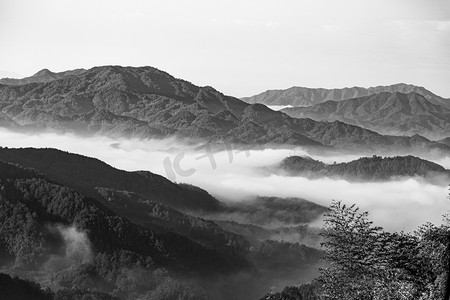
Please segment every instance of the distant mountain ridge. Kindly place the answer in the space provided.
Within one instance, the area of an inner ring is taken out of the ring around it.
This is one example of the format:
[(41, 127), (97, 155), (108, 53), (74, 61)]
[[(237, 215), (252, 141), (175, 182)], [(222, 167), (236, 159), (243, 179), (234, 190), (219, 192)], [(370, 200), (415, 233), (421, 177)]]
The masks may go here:
[(301, 118), (310, 118), (319, 121), (334, 121), (336, 120), (370, 129), (383, 134), (406, 135), (412, 135), (417, 134), (434, 139), (441, 139), (450, 136), (450, 109), (443, 106), (437, 105), (432, 103), (423, 96), (417, 93), (413, 92), (406, 94), (398, 92), (391, 93), (383, 92), (382, 93), (356, 98), (338, 101), (330, 100), (322, 103), (307, 107), (296, 107), (283, 109), (282, 112), (286, 113), (292, 117)]
[(402, 83), (385, 86), (379, 86), (367, 88), (359, 87), (340, 88), (332, 89), (317, 88), (293, 87), (282, 90), (268, 90), (262, 93), (253, 96), (240, 98), (247, 103), (261, 103), (267, 105), (281, 105), (304, 106), (309, 106), (321, 103), (330, 100), (338, 101), (348, 99), (362, 97), (385, 92), (394, 93), (394, 92), (409, 93), (414, 92), (423, 96), (432, 103), (450, 108), (450, 99), (446, 99), (437, 95), (422, 87)]
[(8, 78), (0, 78), (0, 84), (11, 85), (20, 85), (32, 83), (38, 83), (49, 82), (55, 80), (61, 79), (68, 76), (80, 75), (86, 71), (85, 69), (78, 69), (66, 71), (55, 73), (47, 69), (44, 69), (31, 76), (20, 79)]
[(382, 151), (400, 151), (410, 153), (439, 151), (450, 152), (450, 147), (418, 136), (408, 137), (383, 136), (369, 130), (340, 122), (319, 122), (308, 119), (296, 119), (280, 112), (273, 111), (261, 104), (248, 104), (236, 98), (224, 95), (211, 87), (199, 87), (152, 67), (135, 67), (105, 66), (93, 68), (79, 74), (65, 77), (48, 82), (17, 85), (0, 85), (0, 110), (4, 116), (0, 126), (26, 131), (36, 131), (53, 130), (59, 132), (71, 132), (84, 135), (102, 135), (116, 137), (161, 138), (170, 136), (187, 139), (191, 142), (233, 143), (239, 145), (298, 145), (323, 148), (335, 147), (368, 152), (372, 152), (376, 149)]
[[(0, 86), (0, 110), (16, 123), (29, 128), (53, 129), (60, 131), (69, 131), (87, 134), (97, 133), (102, 135), (148, 137), (159, 138), (171, 135), (192, 139), (227, 140), (243, 143), (253, 142), (258, 143), (275, 142), (320, 145), (320, 143), (303, 135), (293, 128), (275, 132), (270, 124), (271, 116), (265, 117), (262, 106), (250, 106), (235, 98), (226, 96), (210, 87), (198, 87), (186, 81), (175, 78), (167, 73), (151, 67), (133, 68), (129, 67), (108, 66), (93, 68), (75, 76), (67, 76), (50, 82)], [(269, 124), (262, 123), (263, 120)]]
[(317, 178), (328, 177), (338, 179), (343, 179), (360, 182), (375, 181), (386, 181), (396, 177), (409, 177), (418, 176), (435, 183), (447, 185), (450, 178), (450, 171), (435, 163), (412, 156), (381, 157), (379, 156), (365, 157), (349, 162), (330, 164), (326, 164), (308, 157), (292, 156), (284, 159), (279, 165), (275, 166), (275, 171), (281, 171), (286, 173), (291, 176), (302, 176), (310, 178)]

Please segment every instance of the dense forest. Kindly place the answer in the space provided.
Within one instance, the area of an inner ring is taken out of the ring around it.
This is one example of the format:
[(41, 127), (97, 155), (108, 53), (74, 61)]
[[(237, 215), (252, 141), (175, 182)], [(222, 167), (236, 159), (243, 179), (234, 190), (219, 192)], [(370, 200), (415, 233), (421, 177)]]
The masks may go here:
[[(2, 270), (11, 274), (0, 274), (0, 299), (47, 299), (60, 300), (97, 299), (101, 300), (120, 299), (235, 299), (258, 299), (253, 290), (263, 287), (257, 282), (267, 280), (262, 273), (279, 278), (287, 274), (298, 278), (323, 259), (318, 277), (308, 284), (288, 286), (279, 292), (260, 293), (260, 300), (336, 300), (341, 299), (368, 300), (442, 300), (448, 286), (450, 253), (450, 218), (446, 214), (442, 225), (425, 224), (412, 233), (386, 231), (370, 222), (368, 212), (360, 212), (358, 208), (334, 201), (325, 215), (323, 230), (319, 232), (322, 237), (322, 251), (304, 245), (268, 239), (258, 242), (258, 237), (279, 234), (287, 229), (269, 229), (255, 225), (224, 221), (218, 222), (226, 232), (241, 232), (251, 247), (241, 251), (218, 251), (200, 244), (185, 236), (169, 232), (156, 232), (128, 220), (96, 200), (55, 182), (36, 170), (0, 160), (0, 253)], [(304, 226), (289, 228), (306, 236), (312, 231)], [(277, 199), (263, 198), (262, 206), (272, 205)], [(244, 281), (245, 287), (235, 283)]]
[(130, 172), (116, 169), (99, 160), (54, 149), (36, 149), (32, 148), (14, 149), (0, 148), (0, 159), (36, 169), (61, 183), (92, 197), (98, 197), (97, 187), (121, 191), (125, 190), (139, 195), (154, 202), (163, 204), (181, 210), (220, 211), (220, 203), (204, 190), (181, 184), (176, 184), (159, 175), (144, 171)]
[(311, 283), (305, 285), (289, 287), (280, 292), (269, 292), (260, 300), (342, 300), (447, 300), (450, 295), (450, 215), (444, 215), (443, 225), (438, 226), (428, 223), (421, 226), (413, 233), (397, 232), (387, 232), (369, 220), (369, 212), (360, 212), (356, 205), (348, 206), (334, 200), (330, 207), (330, 212), (326, 214), (323, 235), (325, 239), (323, 245), (325, 265), (320, 270), (321, 275)]
[(292, 176), (303, 176), (311, 178), (329, 177), (345, 179), (353, 181), (386, 181), (395, 177), (407, 177), (418, 176), (435, 183), (444, 184), (448, 184), (450, 177), (450, 171), (435, 163), (413, 156), (405, 156), (385, 157), (375, 156), (369, 157), (365, 157), (345, 163), (326, 164), (308, 157), (292, 156), (285, 159), (276, 167), (274, 171), (282, 171)]
[[(449, 218), (440, 226), (425, 224), (412, 233), (387, 232), (371, 223), (367, 212), (361, 213), (356, 207), (334, 202), (329, 209), (299, 198), (258, 197), (243, 203), (222, 203), (200, 188), (174, 183), (149, 172), (124, 172), (95, 159), (51, 149), (14, 149), (0, 148), (0, 274), (0, 299), (108, 299), (274, 299), (278, 300), (293, 299), (311, 300), (324, 299), (401, 299), (426, 300), (442, 299), (446, 284), (449, 256)], [(362, 173), (380, 178), (394, 169), (405, 165), (415, 170), (415, 175), (443, 171), (440, 166), (411, 157), (380, 158), (372, 157), (345, 164), (328, 165), (305, 158), (295, 158), (296, 162), (318, 172), (325, 166), (337, 166), (337, 170), (361, 167)], [(314, 228), (307, 224), (325, 214), (324, 228)], [(195, 210), (185, 209), (192, 196)]]
[[(173, 183), (149, 172), (126, 172), (115, 169), (97, 160), (52, 149), (11, 149), (1, 148), (0, 153), (0, 267), (5, 274), (0, 284), (13, 287), (8, 282), (30, 287), (22, 289), (45, 299), (229, 299), (234, 296), (240, 299), (256, 299), (273, 285), (294, 284), (300, 276), (302, 281), (310, 281), (323, 253), (318, 248), (319, 232), (306, 224), (327, 211), (325, 207), (300, 199), (291, 198), (259, 197), (243, 205), (226, 205), (199, 188)], [(212, 202), (190, 212), (175, 204), (192, 197), (192, 193)], [(162, 182), (156, 195), (149, 192), (158, 182)], [(1, 288), (1, 292), (14, 296), (14, 290)], [(90, 171), (99, 177), (83, 175)], [(71, 169), (77, 176), (70, 176)], [(186, 198), (181, 197), (187, 189)], [(274, 227), (273, 220), (280, 224)]]

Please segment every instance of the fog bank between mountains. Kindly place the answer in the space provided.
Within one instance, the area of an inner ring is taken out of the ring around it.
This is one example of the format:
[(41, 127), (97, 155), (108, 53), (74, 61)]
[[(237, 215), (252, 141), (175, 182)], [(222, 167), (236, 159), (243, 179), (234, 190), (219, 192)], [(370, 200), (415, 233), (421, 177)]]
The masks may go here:
[[(326, 163), (347, 162), (360, 157), (356, 155), (348, 155), (322, 156), (309, 153), (300, 148), (292, 149), (263, 149), (246, 151), (233, 149), (225, 146), (218, 152), (210, 152), (207, 146), (188, 146), (174, 139), (156, 140), (115, 140), (104, 137), (83, 138), (73, 135), (42, 134), (30, 135), (16, 133), (0, 128), (0, 147), (33, 147), (42, 148), (49, 147), (97, 158), (117, 168), (130, 171), (141, 170), (148, 170), (178, 182), (190, 183), (203, 188), (221, 200), (235, 202), (245, 201), (256, 196), (299, 197), (328, 207), (332, 199), (341, 200), (346, 203), (355, 203), (363, 210), (368, 210), (372, 219), (378, 224), (390, 230), (413, 230), (418, 226), (426, 222), (441, 223), (442, 215), (450, 210), (450, 202), (447, 198), (448, 192), (447, 187), (427, 183), (417, 178), (404, 178), (382, 183), (351, 183), (347, 181), (324, 178), (313, 180), (300, 177), (288, 177), (270, 174), (259, 167), (273, 165), (290, 155), (306, 155)], [(450, 156), (433, 161), (450, 169)]]
[(71, 226), (67, 227), (59, 224), (52, 227), (48, 226), (50, 230), (60, 235), (64, 242), (64, 251), (58, 255), (51, 255), (51, 256), (44, 266), (45, 271), (50, 272), (60, 271), (74, 265), (88, 262), (92, 257), (92, 253), (91, 244), (86, 233), (77, 229), (75, 226)]

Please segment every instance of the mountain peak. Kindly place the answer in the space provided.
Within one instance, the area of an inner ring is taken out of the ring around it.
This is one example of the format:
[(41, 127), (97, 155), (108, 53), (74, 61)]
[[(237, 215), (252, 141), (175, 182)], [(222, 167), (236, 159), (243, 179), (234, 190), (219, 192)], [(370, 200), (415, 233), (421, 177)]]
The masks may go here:
[(55, 75), (55, 73), (51, 72), (49, 69), (45, 68), (41, 70), (33, 75), (34, 76), (48, 76)]

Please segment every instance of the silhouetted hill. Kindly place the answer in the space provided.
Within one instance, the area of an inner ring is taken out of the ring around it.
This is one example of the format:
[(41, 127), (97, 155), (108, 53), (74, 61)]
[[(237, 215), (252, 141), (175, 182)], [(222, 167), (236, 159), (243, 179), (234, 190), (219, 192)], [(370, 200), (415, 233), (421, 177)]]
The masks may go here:
[(230, 270), (247, 266), (244, 258), (222, 255), (218, 251), (206, 248), (183, 236), (168, 232), (163, 234), (158, 234), (151, 230), (133, 223), (114, 212), (93, 198), (87, 197), (51, 180), (31, 169), (27, 169), (14, 164), (0, 161), (0, 184), (1, 188), (0, 197), (1, 212), (0, 217), (0, 252), (5, 254), (12, 259), (16, 268), (33, 269), (40, 268), (54, 255), (58, 253), (57, 249), (63, 246), (64, 242), (54, 226), (73, 226), (82, 232), (86, 232), (95, 254), (102, 253), (109, 255), (119, 252), (126, 256), (137, 257), (153, 266), (163, 266), (175, 271), (189, 270), (199, 272), (211, 272), (215, 273), (219, 270)]
[(315, 105), (307, 107), (284, 108), (282, 111), (292, 117), (301, 118), (309, 118), (319, 121), (325, 120), (330, 121), (338, 120), (350, 124), (376, 131), (382, 134), (409, 135), (419, 134), (426, 137), (434, 139), (439, 139), (447, 136), (450, 131), (450, 109), (437, 105), (433, 104), (424, 97), (416, 93), (411, 93), (405, 94), (397, 92), (391, 93), (384, 92), (379, 94), (363, 97), (339, 101), (328, 101)]
[(175, 184), (161, 176), (148, 172), (128, 172), (116, 169), (98, 160), (53, 149), (12, 149), (0, 148), (0, 160), (11, 162), (38, 170), (46, 176), (95, 199), (118, 214), (137, 224), (159, 233), (173, 232), (185, 236), (202, 245), (226, 253), (245, 253), (248, 247), (247, 242), (240, 236), (225, 231), (213, 222), (188, 215), (174, 209), (189, 212), (198, 212), (219, 213), (224, 211), (225, 206), (205, 191), (199, 188), (183, 184)]
[(249, 97), (240, 98), (247, 103), (261, 103), (267, 105), (281, 105), (304, 106), (309, 106), (321, 103), (330, 100), (338, 101), (348, 99), (362, 97), (385, 92), (394, 93), (396, 92), (407, 93), (415, 92), (423, 96), (432, 103), (436, 105), (441, 105), (450, 108), (450, 100), (436, 95), (422, 87), (401, 83), (392, 85), (372, 87), (368, 88), (356, 87), (336, 89), (313, 88), (297, 87), (293, 87), (283, 90), (271, 90)]
[(160, 203), (178, 209), (188, 211), (201, 211), (216, 212), (221, 211), (221, 203), (205, 191), (199, 188), (192, 188), (186, 185), (173, 183), (162, 176), (145, 171), (137, 172), (129, 172), (116, 169), (97, 159), (91, 158), (54, 149), (38, 149), (32, 148), (10, 149), (0, 147), (0, 160), (15, 163), (38, 170), (50, 178), (92, 197), (99, 197), (98, 188), (107, 189), (114, 191), (125, 191), (133, 193), (142, 198), (155, 203)]
[[(260, 198), (241, 206), (226, 207), (213, 198), (205, 191), (193, 186), (175, 184), (150, 172), (128, 172), (117, 170), (98, 160), (53, 149), (14, 149), (0, 148), (0, 268), (35, 280), (52, 288), (54, 299), (132, 299), (149, 293), (162, 296), (151, 299), (165, 299), (163, 295), (182, 294), (200, 282), (201, 286), (227, 299), (234, 290), (226, 287), (240, 287), (239, 297), (267, 289), (275, 283), (298, 278), (298, 271), (307, 276), (310, 268), (317, 263), (321, 253), (316, 249), (298, 243), (298, 237), (293, 236), (289, 242), (281, 238), (295, 234), (311, 237), (316, 234), (306, 229), (296, 228), (270, 229), (268, 236), (243, 236), (227, 230), (214, 222), (185, 214), (173, 208), (151, 200), (161, 200), (185, 208), (185, 201), (191, 197), (219, 203), (203, 210), (204, 204), (199, 199), (197, 209), (212, 216), (232, 216), (236, 214), (252, 222), (273, 225), (269, 219), (285, 224), (311, 221), (324, 212), (325, 207), (300, 199)], [(192, 299), (201, 299), (202, 289), (194, 289)], [(267, 239), (276, 236), (280, 239), (273, 241)], [(239, 280), (234, 282), (235, 274)]]
[(226, 96), (210, 87), (199, 87), (151, 67), (132, 67), (106, 66), (93, 68), (82, 73), (43, 83), (33, 83), (22, 85), (0, 85), (0, 108), (3, 114), (19, 125), (21, 130), (35, 131), (46, 130), (55, 130), (59, 132), (74, 132), (80, 134), (148, 138), (159, 138), (174, 136), (193, 142), (230, 142), (236, 144), (253, 144), (276, 145), (284, 144), (308, 146), (328, 146), (372, 152), (376, 149), (382, 151), (430, 152), (432, 149), (449, 153), (450, 147), (420, 138), (383, 136), (371, 131), (339, 122), (319, 122), (308, 119), (298, 119), (292, 118), (283, 113), (273, 111), (261, 104), (248, 104), (232, 97)]
[[(404, 177), (419, 176), (439, 184), (447, 184), (450, 177), (450, 171), (435, 163), (412, 156), (382, 157), (377, 156), (361, 158), (347, 163), (327, 164), (312, 159), (308, 157), (292, 156), (283, 160), (276, 169), (283, 171), (292, 176), (303, 176), (311, 178), (319, 178), (323, 177), (340, 178), (355, 181), (380, 181), (389, 180), (394, 177)], [(444, 181), (439, 177), (445, 177)]]

